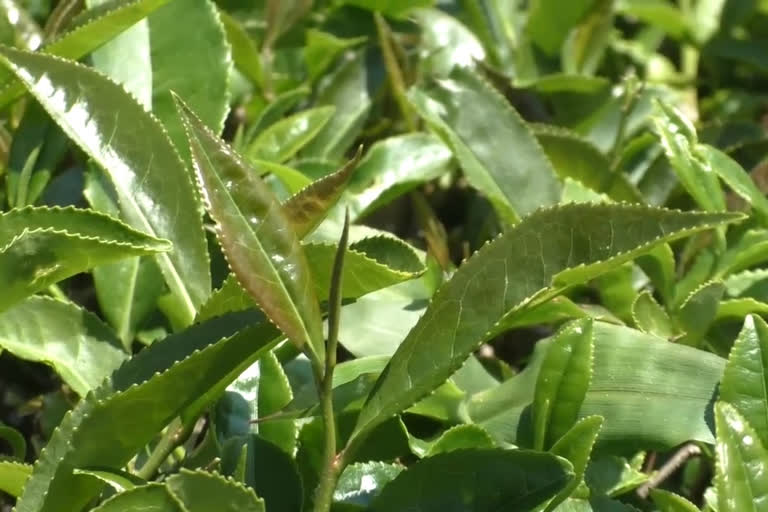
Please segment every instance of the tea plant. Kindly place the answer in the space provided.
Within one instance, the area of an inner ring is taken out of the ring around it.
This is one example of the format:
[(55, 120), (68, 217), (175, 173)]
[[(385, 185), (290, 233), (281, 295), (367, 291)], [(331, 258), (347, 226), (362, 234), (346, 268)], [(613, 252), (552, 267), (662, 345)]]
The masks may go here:
[(760, 3), (735, 0), (412, 1), (62, 0), (56, 4), (3, 0), (0, 27), (0, 163), (0, 450), (0, 506), (20, 512), (201, 511), (657, 511), (666, 512), (767, 510), (768, 375), (768, 201), (764, 176), (766, 151), (763, 40), (768, 9)]

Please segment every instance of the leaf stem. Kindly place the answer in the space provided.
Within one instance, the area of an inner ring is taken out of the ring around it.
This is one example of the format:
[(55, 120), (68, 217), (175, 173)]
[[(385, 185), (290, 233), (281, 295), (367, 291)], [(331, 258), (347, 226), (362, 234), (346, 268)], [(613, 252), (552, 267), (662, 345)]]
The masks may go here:
[(406, 87), (402, 72), (398, 64), (394, 49), (391, 40), (392, 36), (390, 28), (380, 13), (376, 12), (374, 15), (380, 47), (383, 55), (388, 78), (393, 91), (394, 96), (402, 115), (408, 130), (412, 132), (417, 130), (417, 126), (409, 103), (406, 96)]
[(144, 480), (149, 480), (154, 477), (160, 467), (177, 446), (181, 445), (189, 436), (194, 428), (195, 422), (190, 422), (185, 425), (179, 417), (173, 420), (152, 452), (146, 463), (135, 473), (138, 477)]
[(321, 379), (320, 394), (321, 407), (325, 433), (324, 452), (324, 463), (315, 497), (314, 512), (326, 512), (330, 511), (333, 495), (338, 477), (343, 469), (342, 458), (337, 455), (336, 426), (333, 404), (333, 374), (337, 359), (338, 338), (342, 293), (342, 274), (344, 258), (348, 244), (349, 224), (349, 214), (348, 209), (345, 214), (344, 226), (333, 264), (329, 297), (328, 336), (326, 349), (325, 368)]

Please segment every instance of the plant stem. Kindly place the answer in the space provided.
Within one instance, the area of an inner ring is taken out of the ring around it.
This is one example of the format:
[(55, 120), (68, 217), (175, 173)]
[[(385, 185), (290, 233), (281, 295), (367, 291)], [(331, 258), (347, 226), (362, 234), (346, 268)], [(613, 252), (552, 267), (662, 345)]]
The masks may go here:
[(338, 337), (342, 294), (342, 276), (344, 257), (347, 249), (349, 228), (349, 213), (347, 209), (344, 226), (333, 264), (329, 297), (328, 336), (326, 347), (326, 355), (324, 373), (319, 377), (321, 409), (325, 432), (323, 466), (315, 497), (314, 512), (326, 512), (330, 511), (333, 495), (338, 477), (343, 469), (342, 459), (337, 454), (336, 438), (337, 434), (333, 403), (333, 374), (337, 360)]
[(175, 448), (184, 442), (191, 433), (194, 427), (195, 422), (192, 422), (188, 425), (184, 425), (179, 417), (173, 420), (152, 452), (144, 465), (137, 471), (136, 475), (144, 480), (148, 480), (154, 477), (160, 467)]
[(702, 454), (699, 446), (692, 443), (688, 443), (682, 447), (644, 484), (637, 490), (637, 494), (642, 498), (647, 498), (651, 490), (663, 482), (673, 473), (679, 468), (691, 457)]
[(406, 87), (402, 72), (398, 64), (391, 40), (392, 35), (388, 25), (380, 13), (376, 12), (374, 16), (378, 37), (391, 87), (396, 101), (409, 131), (416, 131), (417, 127), (415, 120), (406, 96)]

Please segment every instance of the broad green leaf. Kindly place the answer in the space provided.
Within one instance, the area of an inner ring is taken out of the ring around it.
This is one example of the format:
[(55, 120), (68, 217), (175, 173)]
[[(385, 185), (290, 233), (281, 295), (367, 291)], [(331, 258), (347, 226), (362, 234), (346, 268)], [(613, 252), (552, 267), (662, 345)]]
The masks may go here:
[(720, 258), (718, 262), (715, 277), (720, 278), (732, 273), (741, 271), (748, 268), (762, 263), (768, 260), (768, 230), (762, 229), (750, 229), (745, 232), (737, 242), (730, 244), (728, 249)]
[(632, 315), (634, 323), (640, 330), (649, 334), (663, 338), (670, 339), (674, 337), (675, 331), (671, 320), (665, 310), (659, 305), (647, 290), (638, 295), (632, 307)]
[(672, 37), (678, 39), (684, 37), (688, 29), (688, 24), (681, 9), (677, 6), (669, 2), (662, 0), (648, 0), (642, 1), (626, 0), (622, 0), (617, 3), (617, 11), (625, 15), (630, 16), (661, 29)]
[(24, 298), (57, 282), (99, 264), (106, 263), (133, 256), (154, 254), (170, 249), (168, 242), (134, 230), (117, 220), (92, 211), (67, 208), (26, 207), (22, 209), (15, 209), (0, 215), (0, 281), (4, 291), (0, 299), (0, 310), (5, 309)]
[(270, 161), (280, 163), (287, 161), (318, 134), (333, 115), (335, 111), (335, 106), (323, 106), (302, 111), (279, 121), (263, 130), (249, 146), (244, 153), (247, 158)]
[(78, 395), (83, 396), (94, 389), (122, 363), (127, 357), (113, 331), (101, 322), (98, 317), (71, 303), (62, 302), (46, 297), (31, 297), (0, 313), (0, 347), (23, 359), (47, 364), (53, 367), (61, 377)]
[(660, 512), (700, 512), (699, 508), (683, 497), (674, 493), (660, 489), (652, 489), (650, 494), (654, 502), (659, 509)]
[(372, 504), (371, 510), (375, 512), (381, 511), (406, 510), (418, 512), (452, 510), (460, 503), (464, 509), (480, 512), (488, 512), (500, 510), (531, 510), (560, 491), (574, 475), (569, 462), (548, 454), (523, 450), (473, 449), (448, 452), (423, 459), (407, 468), (385, 487)]
[[(592, 379), (578, 416), (598, 415), (605, 417), (598, 442), (603, 448), (617, 450), (621, 453), (639, 449), (669, 449), (686, 441), (695, 440), (710, 443), (714, 441), (709, 422), (712, 401), (721, 377), (725, 361), (710, 353), (670, 342), (624, 326), (593, 322), (594, 343)], [(536, 380), (540, 366), (550, 342), (546, 340), (537, 344), (537, 349), (524, 371), (494, 388), (473, 396), (467, 409), (471, 420), (486, 428), (499, 443), (519, 443), (518, 439), (525, 431), (527, 420), (521, 422), (521, 415), (533, 400)]]
[(187, 408), (201, 408), (200, 401), (209, 397), (210, 389), (225, 386), (270, 348), (279, 339), (279, 332), (256, 313), (247, 312), (221, 317), (195, 326), (152, 344), (122, 366), (102, 385), (80, 402), (66, 415), (43, 451), (16, 507), (17, 512), (55, 512), (79, 510), (97, 495), (102, 486), (99, 482), (73, 474), (74, 469), (97, 466), (122, 467), (169, 422)]
[(569, 497), (583, 482), (584, 476), (592, 454), (592, 450), (604, 419), (600, 416), (589, 416), (578, 421), (559, 439), (555, 442), (549, 451), (553, 454), (565, 458), (573, 465), (575, 475), (569, 484), (547, 506), (546, 511), (555, 510), (557, 506)]
[(655, 105), (655, 113), (653, 120), (663, 148), (672, 166), (684, 187), (702, 209), (709, 211), (725, 211), (725, 199), (716, 173), (712, 171), (711, 163), (699, 156), (695, 152), (697, 141), (695, 130), (688, 120), (677, 109), (657, 101)]
[(380, 140), (373, 145), (360, 162), (350, 180), (344, 204), (349, 208), (352, 222), (361, 218), (381, 207), (387, 205), (403, 194), (423, 183), (435, 179), (448, 172), (452, 156), (450, 150), (435, 136), (424, 133), (410, 133)]
[(510, 224), (540, 207), (555, 204), (559, 201), (560, 187), (555, 172), (541, 147), (521, 117), (504, 98), (486, 82), (467, 71), (455, 69), (448, 78), (436, 80), (426, 87), (412, 89), (409, 94), (410, 101), (419, 114), (453, 151), (470, 184), (487, 196), (503, 219)]
[(382, 375), (360, 415), (356, 429), (358, 435), (409, 406), (444, 382), (481, 343), (494, 335), (500, 322), (524, 306), (551, 298), (570, 285), (584, 282), (631, 259), (658, 244), (738, 218), (729, 214), (684, 213), (638, 206), (573, 204), (537, 211), (476, 253), (439, 289), (427, 310), (400, 346)]
[(732, 405), (750, 424), (764, 445), (768, 442), (768, 418), (766, 414), (768, 406), (768, 326), (761, 317), (750, 315), (745, 318), (743, 327), (732, 348), (725, 368), (720, 386), (720, 399)]
[(88, 476), (99, 480), (108, 484), (118, 493), (135, 488), (146, 484), (147, 482), (140, 478), (132, 474), (125, 471), (109, 468), (99, 468), (79, 469), (73, 471), (74, 474)]
[(548, 55), (553, 56), (557, 54), (572, 28), (582, 20), (595, 3), (595, 0), (574, 0), (563, 4), (557, 0), (535, 0), (531, 3), (527, 23), (527, 31), (534, 43)]
[(483, 61), (485, 57), (485, 51), (480, 41), (460, 20), (438, 9), (426, 9), (415, 9), (411, 15), (421, 27), (421, 48), (423, 65), (437, 75), (447, 75), (455, 66), (470, 67), (474, 65), (476, 61)]
[(93, 512), (116, 512), (135, 511), (139, 510), (143, 512), (185, 512), (179, 503), (170, 494), (164, 485), (153, 483), (143, 486), (134, 488), (115, 495), (97, 507), (92, 509)]
[(615, 201), (644, 202), (640, 193), (629, 181), (626, 175), (620, 172), (611, 170), (611, 164), (606, 156), (602, 154), (598, 148), (578, 134), (564, 128), (547, 125), (533, 125), (532, 130), (547, 156), (552, 163), (554, 170), (561, 179), (571, 178), (597, 192), (603, 192)]
[(725, 288), (722, 282), (716, 281), (711, 281), (704, 284), (691, 293), (681, 306), (675, 317), (686, 334), (679, 342), (695, 346), (705, 334), (710, 326), (715, 320)]
[(372, 99), (369, 92), (369, 78), (366, 72), (365, 61), (366, 51), (359, 51), (354, 59), (346, 61), (319, 91), (315, 102), (315, 106), (335, 106), (335, 112), (333, 116), (306, 147), (302, 153), (303, 156), (336, 160), (340, 160), (346, 151), (352, 144), (362, 129), (372, 105)]
[(147, 18), (150, 31), (153, 87), (152, 110), (165, 127), (171, 140), (182, 155), (188, 159), (188, 147), (182, 124), (178, 117), (172, 94), (178, 95), (197, 115), (203, 122), (217, 134), (221, 132), (229, 109), (229, 76), (232, 66), (231, 52), (215, 4), (209, 0), (173, 0)]
[(19, 431), (0, 422), (0, 438), (11, 451), (11, 456), (19, 460), (23, 460), (26, 458), (27, 448), (26, 441), (23, 435)]
[(669, 244), (661, 244), (647, 253), (637, 258), (636, 263), (648, 277), (665, 304), (671, 304), (673, 300), (675, 282), (677, 279), (674, 254)]
[(289, 193), (295, 194), (312, 184), (312, 180), (301, 172), (289, 166), (263, 160), (251, 159), (250, 163), (258, 169), (263, 169), (279, 179), (279, 180), (286, 188)]
[(419, 457), (430, 457), (442, 453), (465, 449), (489, 449), (496, 448), (496, 444), (490, 436), (482, 427), (472, 424), (464, 424), (452, 427), (441, 433), (439, 437), (432, 441), (422, 441), (415, 438), (411, 438), (410, 443), (412, 451)]
[(749, 174), (735, 161), (725, 153), (709, 145), (699, 144), (694, 151), (699, 158), (710, 166), (710, 171), (714, 171), (730, 188), (749, 203), (758, 214), (763, 223), (768, 222), (768, 200), (751, 179)]
[(591, 318), (572, 322), (563, 328), (554, 338), (540, 367), (532, 407), (532, 420), (534, 427), (534, 448), (540, 450), (551, 448), (553, 444), (572, 428), (576, 421), (590, 382), (592, 370), (593, 337)]
[(330, 33), (315, 29), (309, 29), (306, 33), (306, 43), (303, 49), (303, 55), (311, 82), (316, 81), (340, 55), (344, 50), (357, 46), (366, 41), (368, 37), (340, 38)]
[(739, 297), (744, 296), (758, 298), (768, 297), (768, 295), (764, 296), (762, 291), (768, 279), (768, 269), (757, 269), (753, 270), (748, 270), (730, 275), (723, 281), (726, 289), (726, 294), (731, 297)]
[(264, 502), (256, 496), (253, 490), (233, 480), (225, 478), (218, 474), (201, 471), (192, 471), (182, 468), (179, 473), (175, 473), (166, 479), (165, 484), (170, 494), (180, 501), (183, 505), (185, 512), (208, 512), (214, 510), (225, 512), (264, 512)]
[[(45, 53), (73, 60), (77, 60), (106, 43), (132, 26), (163, 5), (167, 4), (169, 0), (112, 0), (103, 3), (96, 7), (87, 11), (73, 21), (73, 27), (40, 50)], [(0, 106), (4, 106), (19, 96), (23, 91), (23, 87), (12, 79), (5, 81), (0, 93)], [(7, 72), (1, 71), (0, 76), (7, 76)]]
[(356, 156), (337, 171), (313, 182), (283, 203), (283, 207), (296, 234), (301, 239), (311, 233), (324, 219), (331, 208), (336, 204), (353, 175), (359, 161), (360, 151)]
[[(115, 329), (118, 336), (128, 351), (140, 324), (156, 307), (157, 301), (166, 290), (161, 272), (154, 259), (133, 257), (94, 268), (92, 272), (96, 294), (101, 312), (105, 318)], [(104, 178), (89, 172), (86, 176), (83, 194), (93, 209), (119, 218), (119, 208), (109, 192)]]
[(703, 46), (709, 39), (717, 33), (721, 26), (722, 16), (728, 0), (700, 0), (696, 2), (692, 12), (693, 16), (688, 19), (688, 29), (696, 43)]
[(649, 480), (649, 475), (642, 471), (642, 465), (645, 459), (645, 452), (639, 452), (631, 460), (613, 455), (595, 455), (590, 462), (585, 475), (585, 482), (593, 494), (603, 495), (613, 497), (624, 494), (637, 488)]
[(355, 505), (362, 507), (367, 507), (383, 488), (403, 471), (403, 467), (399, 465), (373, 461), (371, 462), (357, 463), (347, 466), (339, 478), (334, 493), (334, 502)]
[(115, 187), (124, 217), (133, 226), (154, 236), (165, 238), (173, 243), (173, 252), (157, 256), (158, 263), (169, 287), (182, 303), (186, 319), (191, 322), (196, 310), (210, 292), (209, 261), (199, 209), (192, 184), (185, 168), (160, 125), (119, 86), (93, 71), (75, 63), (4, 48), (0, 53), (0, 61), (14, 73), (68, 135), (74, 141), (106, 171)]
[(563, 70), (567, 73), (593, 75), (601, 65), (602, 58), (609, 46), (614, 40), (614, 2), (610, 0), (596, 0), (591, 11), (580, 24), (572, 29), (561, 50), (561, 62)]
[(218, 14), (226, 33), (228, 43), (231, 47), (232, 59), (235, 67), (256, 85), (261, 85), (263, 81), (261, 63), (261, 57), (255, 43), (246, 30), (239, 21), (224, 10), (219, 9)]
[(245, 139), (248, 141), (252, 140), (252, 136), (259, 133), (269, 126), (279, 121), (285, 113), (289, 111), (310, 94), (310, 88), (303, 86), (298, 88), (284, 92), (279, 95), (265, 107), (261, 111), (253, 123), (248, 129)]
[(741, 321), (746, 316), (751, 314), (764, 315), (768, 315), (768, 303), (749, 298), (740, 298), (738, 299), (724, 300), (720, 302), (717, 313), (716, 320), (731, 318)]
[(308, 262), (288, 217), (272, 193), (256, 174), (222, 141), (218, 138), (179, 99), (178, 108), (186, 128), (196, 175), (210, 214), (218, 225), (218, 238), (230, 266), (240, 282), (273, 322), (300, 348), (306, 344), (319, 360), (323, 360), (324, 342), (319, 305), (313, 288)]
[(768, 495), (768, 482), (764, 477), (768, 468), (768, 452), (746, 419), (731, 405), (726, 402), (716, 402), (714, 413), (717, 438), (716, 447), (717, 461), (717, 470), (715, 480), (718, 494), (719, 512), (768, 511), (766, 499)]
[(32, 472), (32, 466), (24, 463), (7, 460), (0, 460), (0, 491), (4, 492), (12, 496), (17, 497), (21, 495), (26, 481)]

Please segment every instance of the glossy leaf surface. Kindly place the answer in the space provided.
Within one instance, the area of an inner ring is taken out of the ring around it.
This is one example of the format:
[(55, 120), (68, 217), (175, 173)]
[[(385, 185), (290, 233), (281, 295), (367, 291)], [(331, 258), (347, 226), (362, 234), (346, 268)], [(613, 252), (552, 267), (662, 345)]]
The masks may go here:
[(165, 238), (173, 243), (173, 251), (156, 258), (169, 287), (182, 303), (186, 319), (191, 322), (197, 308), (211, 292), (207, 250), (198, 206), (190, 177), (164, 131), (157, 121), (120, 87), (97, 73), (80, 65), (46, 56), (5, 49), (0, 52), (0, 59), (20, 80), (70, 138), (103, 168), (115, 186), (124, 218), (134, 227), (157, 237)]
[(684, 213), (640, 207), (601, 205), (566, 205), (533, 214), (470, 258), (438, 291), (427, 310), (399, 348), (377, 383), (359, 417), (356, 432), (365, 431), (407, 407), (434, 389), (456, 370), (468, 355), (493, 334), (496, 327), (503, 318), (536, 298), (556, 295), (561, 286), (584, 281), (628, 260), (659, 243), (735, 218), (731, 216)]
[(185, 106), (179, 103), (179, 112), (186, 127), (197, 177), (208, 209), (218, 226), (218, 237), (230, 266), (240, 282), (274, 323), (300, 348), (307, 344), (321, 361), (324, 350), (324, 340), (318, 300), (311, 285), (311, 276), (307, 260), (288, 217), (273, 194), (261, 180), (224, 142), (220, 140)]

